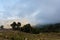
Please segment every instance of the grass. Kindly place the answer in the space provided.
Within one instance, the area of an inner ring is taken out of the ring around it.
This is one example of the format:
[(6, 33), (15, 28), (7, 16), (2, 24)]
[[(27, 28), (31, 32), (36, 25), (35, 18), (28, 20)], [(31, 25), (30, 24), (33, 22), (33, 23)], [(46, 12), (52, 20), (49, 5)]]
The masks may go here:
[(0, 30), (0, 40), (26, 40), (24, 39), (31, 40), (60, 40), (60, 33), (46, 33), (34, 34), (27, 33), (19, 31), (7, 30)]

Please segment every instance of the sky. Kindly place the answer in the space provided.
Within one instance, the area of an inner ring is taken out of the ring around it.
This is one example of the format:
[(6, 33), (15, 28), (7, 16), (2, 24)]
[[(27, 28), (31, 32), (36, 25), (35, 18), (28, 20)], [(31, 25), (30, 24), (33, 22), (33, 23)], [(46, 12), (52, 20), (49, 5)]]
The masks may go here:
[(0, 20), (8, 20), (15, 19), (19, 19), (23, 20), (21, 19), (25, 20), (24, 19), (29, 21), (29, 22), (38, 24), (38, 23), (42, 24), (51, 23), (55, 23), (60, 22), (60, 0), (0, 0)]

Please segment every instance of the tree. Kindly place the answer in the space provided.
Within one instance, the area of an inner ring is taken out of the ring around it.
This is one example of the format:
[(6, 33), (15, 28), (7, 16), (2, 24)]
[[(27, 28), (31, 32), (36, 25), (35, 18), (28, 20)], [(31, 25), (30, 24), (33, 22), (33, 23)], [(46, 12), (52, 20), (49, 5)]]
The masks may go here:
[(1, 26), (0, 26), (2, 30), (4, 26), (2, 24)]
[(17, 26), (21, 26), (21, 23), (19, 22), (18, 21)]
[(16, 22), (13, 22), (11, 25), (12, 29), (15, 30), (16, 28)]
[(21, 25), (21, 23), (19, 21), (16, 25), (16, 22), (13, 22), (11, 25), (12, 29), (15, 30), (19, 30)]
[(19, 30), (21, 25), (21, 23), (19, 21), (16, 26), (17, 26), (17, 30)]
[(30, 24), (27, 24), (23, 26), (23, 31), (26, 32), (31, 32), (32, 27), (31, 26)]

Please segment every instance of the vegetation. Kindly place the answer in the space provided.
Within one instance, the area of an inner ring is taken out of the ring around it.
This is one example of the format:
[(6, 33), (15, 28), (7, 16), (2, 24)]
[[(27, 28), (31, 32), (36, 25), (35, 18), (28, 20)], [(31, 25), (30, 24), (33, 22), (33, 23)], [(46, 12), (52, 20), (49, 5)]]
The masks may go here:
[(34, 28), (29, 24), (27, 24), (22, 27), (21, 26), (20, 28), (21, 24), (19, 21), (18, 23), (14, 22), (11, 24), (12, 29), (14, 30), (18, 30), (23, 32), (36, 34), (40, 33), (40, 30), (38, 28)]
[(1, 29), (0, 36), (0, 40), (26, 40), (24, 39), (33, 40), (60, 40), (60, 33), (46, 33), (34, 34), (23, 32), (16, 30), (4, 30), (2, 31)]
[(21, 25), (21, 23), (19, 21), (16, 25), (16, 22), (13, 22), (11, 25), (12, 29), (15, 30), (19, 30)]
[(0, 30), (0, 40), (26, 40), (24, 39), (29, 40), (60, 40), (60, 23), (52, 24), (43, 25), (41, 28), (41, 26), (37, 27), (38, 26), (34, 27), (33, 27), (29, 24), (27, 24), (22, 27), (21, 28), (21, 23), (19, 21), (18, 23), (14, 22), (11, 24), (10, 24), (12, 28), (12, 30), (10, 29), (4, 29), (4, 26), (2, 25), (1, 24), (0, 28), (4, 30)]
[[(15, 23), (17, 22), (12, 22), (14, 23), (10, 24), (13, 30), (16, 30), (28, 33), (35, 34), (43, 33), (48, 32), (60, 32), (60, 23), (52, 24), (43, 25), (41, 28), (41, 26), (37, 27), (38, 26), (34, 27), (33, 27), (29, 24), (27, 24), (22, 27), (21, 28), (21, 23), (19, 22)], [(0, 29), (4, 29), (4, 26), (2, 25), (1, 24)]]
[(13, 22), (11, 25), (11, 26), (14, 31), (17, 27), (16, 26), (16, 22)]
[[(22, 27), (21, 26), (20, 28), (21, 24), (19, 21), (16, 25), (16, 22), (13, 22), (11, 25), (11, 26), (13, 30), (17, 30), (29, 33), (38, 34), (42, 32), (44, 33), (45, 32), (60, 32), (60, 23), (53, 24), (43, 25), (43, 27), (39, 26), (37, 29), (37, 26), (33, 28), (30, 24), (27, 24)], [(40, 27), (41, 27), (41, 28), (40, 29)]]
[(4, 29), (4, 26), (2, 24), (0, 27), (2, 29)]
[(25, 32), (29, 33), (28, 32), (30, 33), (32, 29), (31, 25), (29, 24), (27, 24), (22, 27), (23, 30), (21, 31)]

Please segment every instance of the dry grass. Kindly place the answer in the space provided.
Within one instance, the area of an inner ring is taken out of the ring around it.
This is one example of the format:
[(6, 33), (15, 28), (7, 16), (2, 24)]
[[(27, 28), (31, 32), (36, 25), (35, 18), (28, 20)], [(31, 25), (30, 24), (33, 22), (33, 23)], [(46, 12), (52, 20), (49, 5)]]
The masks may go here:
[(22, 40), (26, 39), (31, 40), (60, 40), (60, 33), (46, 33), (34, 34), (27, 33), (18, 31), (8, 30), (0, 30), (0, 40)]

